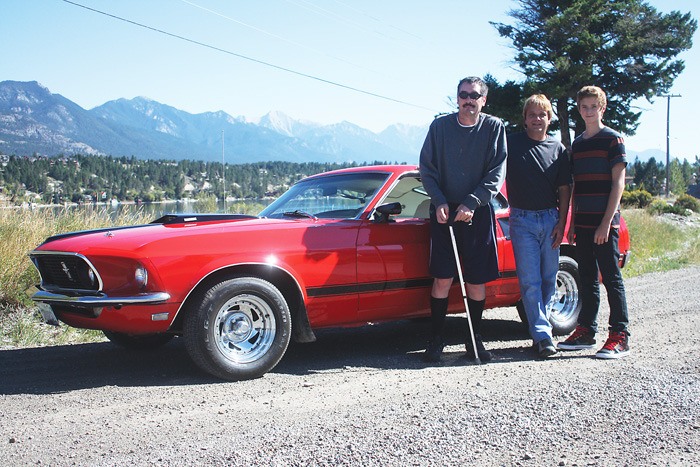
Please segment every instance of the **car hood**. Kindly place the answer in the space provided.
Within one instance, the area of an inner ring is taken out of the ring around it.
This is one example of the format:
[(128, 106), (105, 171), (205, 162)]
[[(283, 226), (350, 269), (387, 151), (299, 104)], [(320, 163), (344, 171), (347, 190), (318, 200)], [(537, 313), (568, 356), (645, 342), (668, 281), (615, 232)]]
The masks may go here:
[(206, 239), (210, 236), (245, 234), (252, 236), (267, 231), (276, 231), (280, 229), (292, 229), (305, 228), (305, 224), (314, 221), (303, 219), (299, 220), (251, 218), (220, 221), (189, 222), (162, 224), (152, 224), (77, 232), (50, 237), (35, 250), (40, 251), (63, 251), (84, 254), (98, 250), (111, 250), (114, 254), (118, 251), (132, 253), (146, 248), (150, 245), (172, 241), (183, 242), (192, 241), (206, 250)]

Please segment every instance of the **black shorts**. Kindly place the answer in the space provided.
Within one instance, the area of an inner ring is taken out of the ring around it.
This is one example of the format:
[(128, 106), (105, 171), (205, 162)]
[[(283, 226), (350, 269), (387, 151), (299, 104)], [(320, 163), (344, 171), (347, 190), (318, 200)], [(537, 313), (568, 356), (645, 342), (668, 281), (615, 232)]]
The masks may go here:
[[(476, 209), (471, 224), (463, 222), (455, 222), (453, 227), (459, 255), (461, 259), (462, 268), (465, 282), (472, 284), (484, 284), (500, 277), (498, 266), (497, 245), (495, 231), (495, 218), (493, 210), (490, 204)], [(431, 251), (430, 258), (430, 273), (433, 278), (452, 278), (458, 276), (448, 224), (439, 224), (436, 219), (435, 207), (431, 205), (430, 214)], [(450, 204), (451, 218), (459, 205)]]

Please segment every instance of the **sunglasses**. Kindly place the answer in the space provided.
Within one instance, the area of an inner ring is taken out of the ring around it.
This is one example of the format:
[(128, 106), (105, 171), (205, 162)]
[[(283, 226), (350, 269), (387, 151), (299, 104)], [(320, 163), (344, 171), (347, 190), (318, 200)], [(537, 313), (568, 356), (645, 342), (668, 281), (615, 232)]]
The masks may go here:
[(469, 93), (465, 91), (461, 91), (458, 93), (458, 97), (462, 99), (466, 99), (469, 98), (475, 100), (476, 100), (483, 96), (480, 93), (473, 91)]

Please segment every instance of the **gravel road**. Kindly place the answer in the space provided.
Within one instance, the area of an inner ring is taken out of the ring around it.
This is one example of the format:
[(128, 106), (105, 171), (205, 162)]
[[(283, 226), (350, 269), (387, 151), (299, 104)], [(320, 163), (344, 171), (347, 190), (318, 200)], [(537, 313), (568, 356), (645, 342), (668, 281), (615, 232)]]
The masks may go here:
[[(666, 273), (649, 274), (626, 281), (631, 317), (632, 353), (620, 362), (592, 359), (593, 351), (570, 352), (542, 362), (534, 359), (514, 308), (487, 311), (484, 337), (497, 358), (489, 364), (477, 365), (464, 361), (461, 341), (467, 327), (465, 317), (450, 317), (450, 340), (442, 363), (431, 367), (419, 359), (427, 336), (427, 323), (412, 321), (322, 332), (314, 344), (293, 345), (275, 371), (257, 380), (234, 383), (218, 382), (201, 373), (189, 360), (180, 339), (155, 352), (137, 353), (103, 343), (0, 351), (0, 466), (52, 465), (131, 466), (248, 465), (284, 466), (293, 465), (520, 465), (525, 466), (700, 465), (700, 266)], [(600, 322), (607, 323), (608, 310), (604, 307)]]

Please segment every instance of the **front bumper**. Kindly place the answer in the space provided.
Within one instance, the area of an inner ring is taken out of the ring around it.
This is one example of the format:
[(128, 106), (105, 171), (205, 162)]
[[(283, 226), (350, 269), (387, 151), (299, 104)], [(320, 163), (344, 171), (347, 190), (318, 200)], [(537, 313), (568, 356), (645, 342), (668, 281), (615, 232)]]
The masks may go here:
[(73, 295), (51, 292), (43, 290), (37, 290), (30, 298), (37, 302), (51, 304), (58, 304), (90, 308), (101, 307), (118, 307), (124, 305), (143, 305), (163, 303), (170, 299), (170, 295), (165, 292), (159, 292), (139, 294), (133, 296), (113, 297), (100, 293), (92, 295)]

